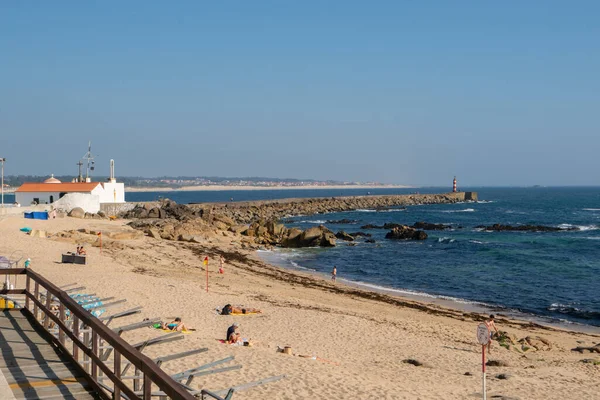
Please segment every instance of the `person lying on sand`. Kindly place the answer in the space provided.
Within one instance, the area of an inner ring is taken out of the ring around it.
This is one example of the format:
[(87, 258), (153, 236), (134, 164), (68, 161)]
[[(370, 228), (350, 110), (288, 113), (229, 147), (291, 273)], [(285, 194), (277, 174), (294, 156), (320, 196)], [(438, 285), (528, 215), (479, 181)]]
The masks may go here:
[(183, 331), (194, 330), (189, 328), (182, 322), (182, 321), (180, 317), (176, 317), (172, 322), (168, 323), (163, 323), (162, 328), (163, 329), (175, 331)]
[(261, 313), (263, 312), (259, 309), (253, 308), (245, 308), (235, 307), (230, 304), (226, 304), (223, 308), (220, 315), (240, 314), (255, 313)]

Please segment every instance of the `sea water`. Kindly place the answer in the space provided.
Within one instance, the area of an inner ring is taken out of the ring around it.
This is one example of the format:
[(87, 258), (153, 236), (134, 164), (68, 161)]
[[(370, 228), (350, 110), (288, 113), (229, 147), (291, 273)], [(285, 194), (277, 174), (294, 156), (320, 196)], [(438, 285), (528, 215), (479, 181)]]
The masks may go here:
[[(338, 277), (375, 289), (390, 289), (394, 292), (480, 305), (518, 316), (530, 315), (551, 322), (600, 326), (600, 196), (600, 188), (479, 188), (479, 202), (442, 205), (424, 205), (383, 211), (367, 210), (291, 218), (286, 225), (304, 228), (323, 223), (334, 232), (341, 230), (351, 233), (361, 231), (371, 234), (376, 243), (367, 243), (360, 237), (355, 246), (338, 240), (338, 247), (327, 249), (281, 249), (262, 256), (276, 264), (326, 274), (336, 265)], [(392, 223), (411, 225), (418, 221), (450, 225), (452, 229), (441, 231), (428, 231), (428, 239), (421, 241), (398, 241), (385, 239), (386, 229), (360, 229), (362, 225)], [(478, 227), (497, 223), (511, 225), (543, 225), (564, 228), (557, 232), (492, 232)], [(357, 220), (355, 224), (337, 225), (326, 221), (342, 219)], [(575, 227), (579, 230), (566, 230)]]

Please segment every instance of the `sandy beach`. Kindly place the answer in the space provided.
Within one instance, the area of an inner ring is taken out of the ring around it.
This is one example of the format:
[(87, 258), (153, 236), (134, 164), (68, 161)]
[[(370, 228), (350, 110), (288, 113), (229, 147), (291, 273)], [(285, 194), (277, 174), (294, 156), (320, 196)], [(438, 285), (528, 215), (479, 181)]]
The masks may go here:
[[(5, 216), (0, 219), (0, 256), (22, 255), (32, 259), (32, 268), (58, 285), (76, 282), (102, 297), (127, 298), (127, 303), (109, 310), (113, 312), (136, 306), (144, 306), (143, 313), (119, 321), (119, 325), (138, 322), (147, 317), (171, 318), (179, 316), (197, 331), (176, 342), (148, 348), (145, 353), (151, 357), (207, 346), (208, 352), (162, 365), (166, 371), (173, 373), (231, 355), (243, 366), (240, 370), (201, 378), (193, 386), (219, 389), (285, 373), (285, 380), (236, 393), (234, 399), (454, 399), (481, 398), (481, 348), (476, 344), (475, 330), (483, 316), (343, 286), (325, 279), (272, 267), (261, 261), (254, 252), (239, 249), (240, 235), (223, 231), (197, 244), (162, 240), (144, 236), (137, 239), (109, 239), (110, 233), (131, 231), (124, 220), (109, 221), (62, 218), (47, 221), (27, 220), (17, 216)], [(521, 399), (597, 399), (600, 385), (600, 366), (583, 360), (600, 360), (600, 355), (570, 351), (577, 346), (594, 346), (600, 342), (600, 335), (544, 328), (525, 322), (498, 318), (497, 327), (517, 339), (529, 338), (540, 347), (522, 351), (504, 348), (494, 340), (491, 359), (506, 366), (488, 368), (488, 398)], [(47, 238), (31, 237), (18, 230), (25, 226), (55, 234), (82, 229), (102, 231), (105, 238), (103, 251), (92, 245), (98, 238), (94, 234), (73, 233)], [(254, 347), (237, 347), (219, 343), (232, 321), (238, 322), (243, 337), (252, 339)], [(59, 264), (61, 253), (75, 250), (75, 243), (88, 243), (88, 266)], [(215, 309), (228, 303), (262, 309), (262, 314), (236, 317), (216, 315)], [(147, 328), (123, 334), (130, 343), (163, 333)], [(316, 360), (277, 353), (277, 346), (290, 346), (295, 354), (317, 356)], [(206, 276), (200, 260), (209, 255), (209, 292), (205, 287)], [(225, 275), (217, 274), (219, 254), (225, 254)], [(417, 360), (422, 366), (409, 365), (406, 360)]]

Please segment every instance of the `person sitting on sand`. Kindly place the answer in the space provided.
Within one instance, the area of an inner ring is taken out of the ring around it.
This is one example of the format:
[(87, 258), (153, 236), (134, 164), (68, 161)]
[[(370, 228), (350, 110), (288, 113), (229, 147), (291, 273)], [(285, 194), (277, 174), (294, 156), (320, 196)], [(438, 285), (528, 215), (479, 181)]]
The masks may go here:
[(163, 329), (180, 332), (181, 331), (193, 330), (187, 327), (182, 321), (180, 317), (176, 317), (172, 322), (168, 323), (163, 323), (162, 328)]
[(226, 336), (226, 341), (230, 344), (236, 343), (241, 340), (241, 336), (237, 331), (239, 325), (236, 321), (228, 328)]
[(490, 334), (490, 339), (487, 346), (489, 356), (490, 354), (491, 356), (491, 345), (493, 334), (492, 329), (494, 329), (496, 334), (498, 334), (498, 330), (494, 322), (495, 317), (492, 313), (489, 318), (485, 323), (487, 327)]
[(80, 255), (87, 255), (87, 253), (85, 249), (84, 250), (84, 246), (80, 246), (79, 248), (78, 246), (77, 254)]
[(240, 314), (255, 313), (261, 313), (263, 312), (259, 309), (253, 308), (243, 308), (235, 307), (230, 304), (226, 304), (223, 308), (220, 315)]

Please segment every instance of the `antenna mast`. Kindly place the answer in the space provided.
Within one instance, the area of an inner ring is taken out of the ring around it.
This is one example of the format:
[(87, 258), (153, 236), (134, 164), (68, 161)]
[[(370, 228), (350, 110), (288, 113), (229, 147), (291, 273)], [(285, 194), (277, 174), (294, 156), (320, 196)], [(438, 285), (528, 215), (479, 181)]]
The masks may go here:
[(91, 180), (91, 171), (94, 171), (95, 167), (94, 156), (91, 151), (91, 141), (89, 141), (88, 144), (88, 150), (86, 154), (85, 153), (81, 160), (86, 160), (87, 164), (86, 171), (86, 175), (85, 182), (90, 182)]
[(81, 168), (83, 165), (82, 161), (81, 160), (75, 165), (78, 165), (79, 169), (78, 175), (77, 182), (82, 182), (83, 180), (81, 169)]

